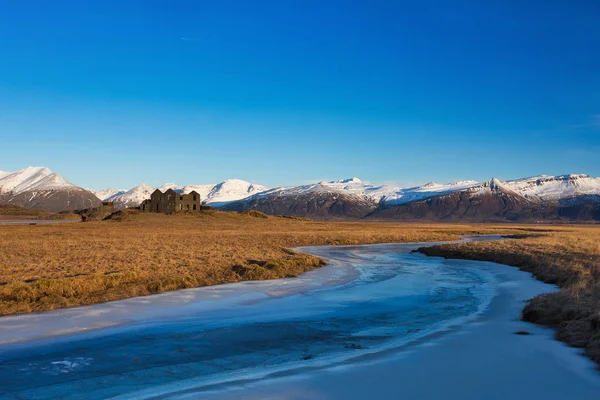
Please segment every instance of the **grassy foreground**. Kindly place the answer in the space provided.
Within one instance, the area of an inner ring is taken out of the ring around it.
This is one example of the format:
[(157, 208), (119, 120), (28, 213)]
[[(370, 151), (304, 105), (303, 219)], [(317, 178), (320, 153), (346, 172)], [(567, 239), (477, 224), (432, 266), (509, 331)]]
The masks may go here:
[(442, 241), (458, 239), (460, 234), (511, 232), (523, 232), (519, 229), (506, 226), (428, 225), (317, 222), (279, 217), (267, 217), (259, 213), (249, 214), (212, 211), (194, 215), (168, 215), (127, 212), (121, 213), (111, 220), (70, 224), (0, 226), (0, 315), (23, 313), (95, 303), (180, 289), (245, 280), (257, 280), (296, 276), (308, 270), (324, 265), (324, 261), (316, 257), (289, 251), (290, 247), (306, 245), (360, 244), (394, 242)]
[(32, 209), (23, 208), (18, 206), (6, 204), (0, 204), (0, 219), (12, 220), (15, 219), (34, 219), (43, 218), (51, 215), (51, 213), (37, 209), (30, 208)]
[(293, 252), (288, 248), (297, 246), (439, 241), (454, 240), (465, 234), (516, 234), (527, 237), (518, 240), (438, 246), (422, 250), (429, 255), (491, 261), (517, 266), (546, 282), (555, 283), (562, 288), (561, 292), (539, 296), (531, 300), (522, 313), (525, 320), (557, 328), (557, 338), (577, 347), (583, 347), (588, 356), (600, 363), (600, 226), (548, 226), (371, 223), (359, 222), (319, 222), (283, 217), (268, 217), (258, 212), (242, 213), (208, 211), (198, 214), (163, 215), (134, 212), (117, 213), (111, 220), (70, 224), (0, 226), (0, 316), (89, 304), (180, 289), (247, 280), (257, 280), (296, 276), (306, 271), (326, 265), (324, 261), (314, 256)]
[(419, 250), (428, 255), (496, 262), (516, 266), (523, 270), (533, 273), (536, 278), (545, 282), (557, 284), (561, 288), (559, 292), (540, 295), (529, 301), (522, 314), (524, 320), (552, 327), (557, 329), (556, 338), (574, 347), (584, 348), (586, 354), (600, 365), (600, 226), (579, 227), (555, 227), (536, 236), (513, 241), (485, 242), (431, 247)]

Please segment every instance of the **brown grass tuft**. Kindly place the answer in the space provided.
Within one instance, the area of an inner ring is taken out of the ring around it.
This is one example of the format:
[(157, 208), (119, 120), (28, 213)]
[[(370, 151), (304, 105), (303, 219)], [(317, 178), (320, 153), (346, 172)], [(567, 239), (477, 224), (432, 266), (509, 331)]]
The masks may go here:
[(242, 211), (242, 215), (246, 215), (252, 217), (260, 218), (264, 218), (264, 219), (268, 218), (267, 214), (263, 213), (259, 211), (253, 210), (248, 210), (243, 212)]

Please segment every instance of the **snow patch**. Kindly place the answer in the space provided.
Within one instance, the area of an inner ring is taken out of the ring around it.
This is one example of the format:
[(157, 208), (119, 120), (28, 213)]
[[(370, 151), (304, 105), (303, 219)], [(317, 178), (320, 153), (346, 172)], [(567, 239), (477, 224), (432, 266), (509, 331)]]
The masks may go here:
[(126, 191), (127, 190), (119, 189), (106, 189), (98, 191), (96, 191), (88, 189), (88, 191), (90, 191), (103, 202), (108, 201), (112, 201), (111, 197), (112, 198), (118, 196), (125, 193)]

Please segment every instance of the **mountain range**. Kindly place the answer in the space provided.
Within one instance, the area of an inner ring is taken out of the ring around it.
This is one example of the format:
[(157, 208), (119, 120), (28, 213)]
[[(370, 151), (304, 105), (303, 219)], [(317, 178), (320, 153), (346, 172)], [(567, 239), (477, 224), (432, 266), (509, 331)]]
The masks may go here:
[[(527, 222), (578, 221), (600, 221), (600, 179), (581, 174), (554, 176), (543, 175), (534, 177), (504, 181), (494, 178), (482, 183), (471, 180), (443, 184), (432, 182), (420, 186), (406, 187), (367, 184), (356, 178), (320, 182), (313, 184), (269, 189), (264, 186), (234, 179), (215, 184), (179, 185), (168, 182), (157, 189), (163, 190), (172, 189), (179, 193), (199, 192), (204, 204), (225, 210), (236, 211), (257, 210), (268, 214), (307, 217), (319, 219), (340, 219), (456, 221), (518, 221)], [(117, 208), (136, 207), (156, 189), (144, 183), (129, 190), (104, 189), (99, 191), (87, 190), (77, 186), (45, 167), (28, 167), (16, 172), (0, 172), (0, 204), (12, 204), (43, 209), (54, 212), (96, 207), (104, 201), (112, 201)]]
[(420, 186), (405, 188), (387, 185), (380, 186), (365, 184), (355, 178), (294, 187), (272, 189), (225, 205), (223, 209), (236, 211), (255, 210), (271, 214), (319, 218), (361, 218), (374, 220), (439, 221), (468, 221), (472, 222), (495, 221), (547, 222), (558, 221), (600, 221), (600, 179), (580, 174), (557, 176), (541, 176), (505, 181), (494, 178), (486, 182), (464, 181), (447, 184), (441, 184), (433, 182)]

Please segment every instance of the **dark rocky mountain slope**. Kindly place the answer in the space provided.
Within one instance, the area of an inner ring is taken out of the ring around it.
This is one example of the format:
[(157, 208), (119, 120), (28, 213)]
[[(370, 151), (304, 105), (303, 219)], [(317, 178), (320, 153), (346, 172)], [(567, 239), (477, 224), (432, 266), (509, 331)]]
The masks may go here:
[(14, 195), (10, 193), (0, 195), (0, 204), (11, 204), (28, 208), (35, 208), (51, 212), (57, 212), (69, 210), (74, 210), (97, 207), (103, 203), (92, 193), (81, 188), (77, 189), (71, 188), (69, 189), (27, 191)]
[(492, 180), (480, 186), (465, 190), (399, 205), (379, 208), (364, 218), (372, 220), (395, 220), (414, 221), (418, 220), (437, 221), (494, 222), (583, 222), (600, 221), (600, 203), (594, 196), (576, 196), (565, 199), (546, 201), (526, 198), (505, 186), (497, 180)]
[(223, 207), (222, 210), (238, 211), (255, 210), (272, 215), (282, 215), (304, 217), (319, 219), (338, 219), (347, 218), (354, 219), (361, 218), (373, 211), (377, 208), (377, 203), (363, 196), (333, 192), (325, 192), (317, 191), (301, 193), (287, 194), (277, 191), (273, 191), (267, 194), (256, 195), (246, 199), (233, 202)]

